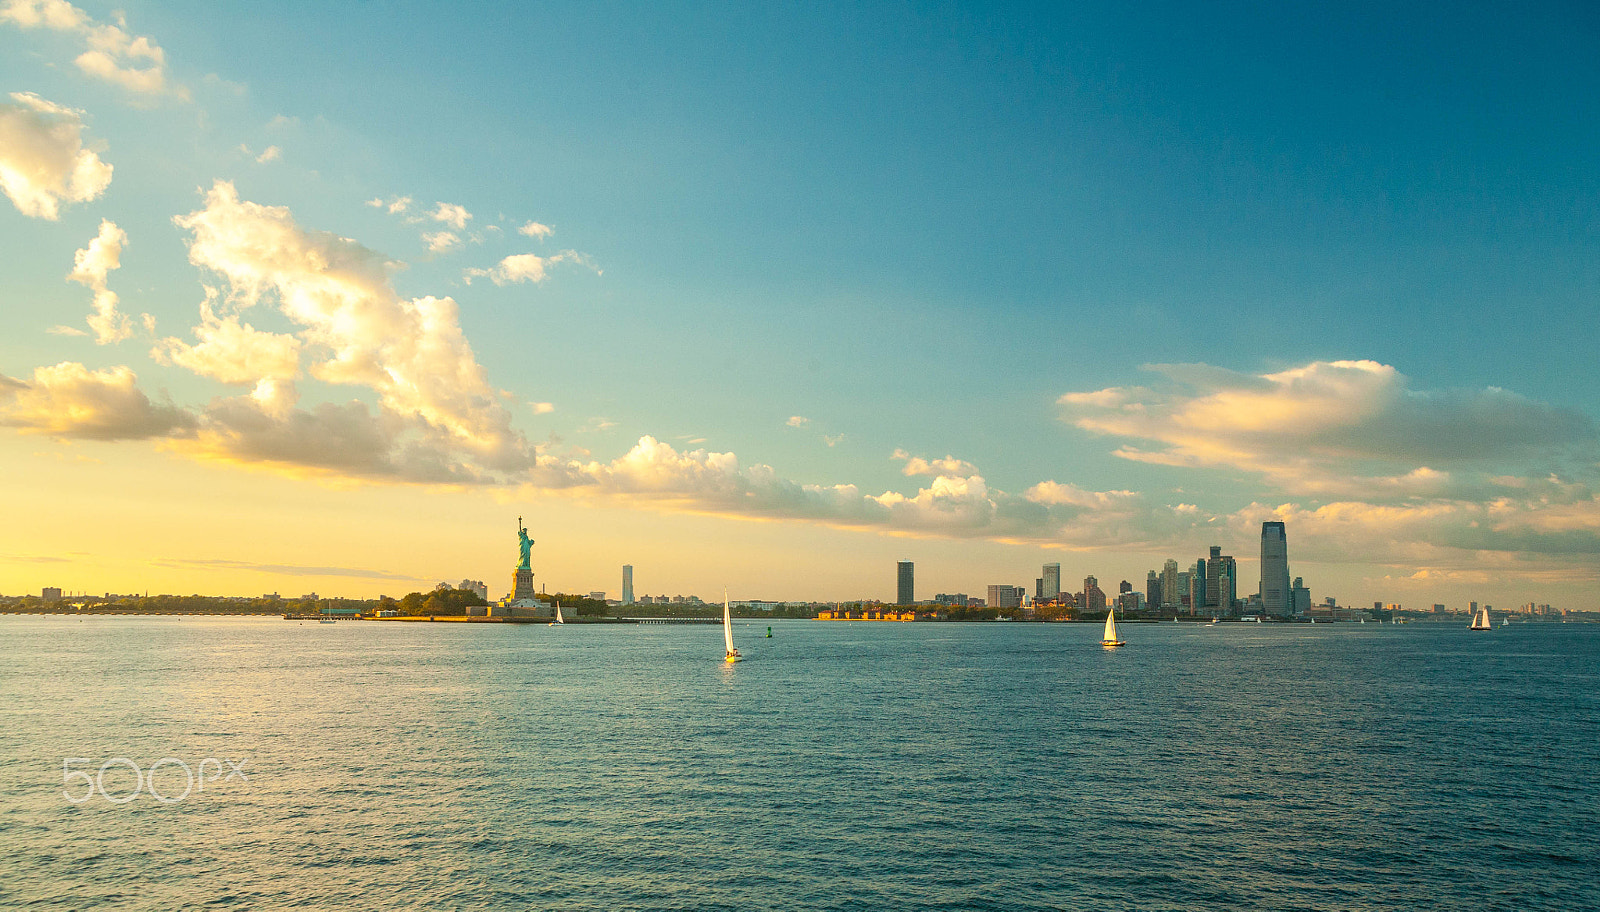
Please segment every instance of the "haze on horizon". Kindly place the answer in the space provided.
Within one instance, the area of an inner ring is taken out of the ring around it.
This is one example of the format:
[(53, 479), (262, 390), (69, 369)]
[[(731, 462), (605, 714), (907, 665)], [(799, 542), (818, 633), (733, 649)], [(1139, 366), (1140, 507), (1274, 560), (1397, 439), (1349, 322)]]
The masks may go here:
[(634, 565), (636, 592), (827, 600), (892, 597), (895, 559), (916, 560), (919, 597), (1031, 581), (1052, 560), (1068, 579), (1141, 580), (1169, 557), (1187, 565), (1216, 543), (1241, 561), (1241, 594), (1252, 590), (1261, 521), (1287, 522), (1291, 572), (1342, 603), (1527, 602), (1600, 609), (1600, 460), (1597, 302), (1600, 298), (1600, 13), (1575, 4), (1463, 5), (1448, 16), (1380, 7), (1002, 6), (743, 8), (484, 4), (462, 9), (403, 3), (372, 10), (0, 0), (0, 489), (12, 516), (0, 538), (0, 589), (376, 595), (472, 577), (505, 588), (520, 514), (533, 532), (535, 572), (553, 590), (618, 592), (621, 564)]

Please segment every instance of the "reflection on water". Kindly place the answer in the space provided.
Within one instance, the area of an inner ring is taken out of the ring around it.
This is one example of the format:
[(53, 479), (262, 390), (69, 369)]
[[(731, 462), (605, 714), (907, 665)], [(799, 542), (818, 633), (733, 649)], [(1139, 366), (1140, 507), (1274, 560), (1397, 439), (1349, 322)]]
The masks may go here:
[[(1600, 906), (1600, 815), (1597, 668), (1600, 628), (1523, 626), (1486, 636), (1430, 626), (1125, 625), (1126, 649), (1103, 651), (1097, 625), (771, 623), (738, 625), (743, 663), (725, 664), (717, 626), (487, 626), (357, 623), (298, 625), (275, 619), (3, 618), (0, 628), (0, 894), (40, 908), (168, 909), (207, 905), (475, 909), (505, 908), (1560, 909)], [(248, 757), (249, 782), (216, 783), (175, 803), (63, 800), (63, 758), (156, 760)]]

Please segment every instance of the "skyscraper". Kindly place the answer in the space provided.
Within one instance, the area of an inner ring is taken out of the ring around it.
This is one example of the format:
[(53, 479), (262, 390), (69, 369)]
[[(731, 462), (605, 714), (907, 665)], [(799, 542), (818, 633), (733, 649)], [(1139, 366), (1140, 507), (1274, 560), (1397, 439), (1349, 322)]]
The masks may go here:
[(1270, 615), (1283, 615), (1293, 613), (1287, 558), (1287, 548), (1285, 524), (1280, 521), (1267, 521), (1262, 523), (1260, 551), (1260, 593), (1263, 611)]
[(1311, 596), (1308, 588), (1304, 586), (1302, 578), (1296, 577), (1291, 588), (1292, 598), (1292, 613), (1297, 616), (1303, 616), (1309, 614), (1311, 605)]
[(1045, 563), (1043, 567), (1043, 586), (1042, 597), (1048, 601), (1054, 601), (1058, 599), (1061, 591), (1061, 565), (1057, 563)]
[(622, 572), (622, 605), (630, 605), (634, 603), (633, 579), (633, 567), (630, 565), (623, 565)]
[(1182, 602), (1182, 593), (1180, 593), (1179, 584), (1180, 573), (1176, 560), (1169, 559), (1164, 562), (1161, 579), (1162, 590), (1160, 607), (1179, 607)]
[(1231, 557), (1223, 555), (1218, 574), (1218, 587), (1219, 597), (1218, 608), (1225, 614), (1232, 614), (1234, 603), (1237, 597), (1236, 563)]
[(1220, 546), (1210, 546), (1209, 555), (1205, 563), (1205, 608), (1215, 608), (1221, 605), (1221, 597), (1219, 591), (1219, 577), (1222, 567), (1222, 558)]
[(1102, 611), (1106, 609), (1107, 605), (1106, 595), (1098, 585), (1096, 577), (1090, 575), (1084, 579), (1084, 595), (1082, 607), (1092, 611)]
[(914, 562), (907, 560), (902, 560), (897, 563), (897, 605), (915, 605), (914, 584)]
[(1161, 579), (1155, 570), (1150, 570), (1147, 576), (1145, 596), (1146, 604), (1149, 608), (1154, 609), (1160, 607), (1163, 601), (1163, 593)]

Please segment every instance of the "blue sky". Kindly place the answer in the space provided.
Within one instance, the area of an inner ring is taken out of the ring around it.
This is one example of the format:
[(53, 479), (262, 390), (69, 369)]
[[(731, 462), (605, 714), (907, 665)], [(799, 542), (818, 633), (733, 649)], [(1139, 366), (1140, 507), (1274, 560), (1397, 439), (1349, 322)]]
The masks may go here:
[[(330, 382), (317, 366), (330, 337), (283, 308), (306, 275), (283, 278), (259, 302), (240, 304), (241, 246), (192, 263), (197, 212), (223, 216), (213, 183), (227, 180), (242, 203), (282, 208), (308, 245), (327, 231), (390, 263), (387, 304), (445, 295), (486, 389), (503, 390), (511, 437), (472, 437), (501, 418), (471, 404), (473, 430), (427, 442), (428, 456), (492, 475), (460, 496), (488, 521), (523, 501), (570, 521), (580, 507), (742, 528), (752, 516), (862, 558), (768, 597), (889, 596), (888, 559), (924, 549), (968, 592), (1061, 559), (1065, 572), (1137, 579), (1169, 555), (1187, 564), (1216, 536), (1250, 559), (1259, 520), (1284, 514), (1317, 592), (1346, 600), (1575, 599), (1592, 590), (1600, 532), (1595, 482), (1597, 239), (1597, 15), (1585, 6), (1191, 5), (874, 5), (754, 11), (746, 6), (122, 4), (122, 32), (162, 48), (158, 90), (74, 63), (118, 11), (85, 3), (70, 28), (22, 27), (48, 4), (11, 2), (0, 28), (0, 94), (31, 93), (71, 118), (115, 175), (97, 196), (63, 203), (55, 220), (0, 207), (0, 241), (8, 249), (0, 298), (0, 374), (16, 380), (4, 432), (20, 469), (67, 451), (113, 465), (161, 452), (165, 473), (220, 459), (247, 481), (287, 473), (337, 507), (351, 485), (398, 485), (393, 511), (439, 485), (351, 467), (327, 440), (266, 452), (211, 402), (250, 391), (235, 369), (200, 371), (155, 354), (167, 338), (191, 344), (205, 285), (218, 290), (218, 313), (299, 343), (292, 410), (359, 400), (369, 417), (401, 423), (390, 456), (438, 429), (443, 400), (409, 404), (381, 373)], [(112, 436), (39, 416), (109, 382), (33, 376), (64, 361), (92, 372), (129, 367), (141, 393), (191, 417)], [(103, 280), (126, 315), (151, 314), (156, 328), (106, 343), (47, 330), (83, 324), (93, 288), (62, 280), (105, 218), (127, 235), (118, 267)], [(663, 548), (660, 564), (695, 568), (657, 578), (689, 591), (761, 575)], [(523, 464), (485, 468), (484, 453), (515, 438), (576, 472), (558, 485)], [(913, 505), (785, 493), (747, 472), (760, 464), (793, 484), (897, 494)], [(606, 588), (616, 558), (574, 545), (571, 588)], [(498, 565), (465, 550), (418, 576), (493, 576)], [(0, 590), (23, 590), (32, 546), (16, 541)], [(646, 434), (673, 449), (648, 453), (649, 473), (616, 464)], [(209, 559), (179, 535), (143, 561)], [(229, 230), (264, 230), (260, 210), (231, 208)], [(497, 273), (505, 257), (538, 256), (540, 275)], [(746, 567), (774, 557), (752, 546), (725, 560)], [(433, 216), (440, 203), (472, 214), (457, 226)], [(124, 55), (112, 62), (148, 73), (152, 58)], [(947, 463), (910, 475), (913, 458)]]

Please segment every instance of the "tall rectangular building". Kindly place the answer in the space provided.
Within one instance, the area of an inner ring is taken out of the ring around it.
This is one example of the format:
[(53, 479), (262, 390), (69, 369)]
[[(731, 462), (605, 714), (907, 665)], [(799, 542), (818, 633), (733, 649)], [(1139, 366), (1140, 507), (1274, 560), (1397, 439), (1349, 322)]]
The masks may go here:
[(1285, 524), (1280, 521), (1262, 522), (1260, 553), (1260, 594), (1263, 612), (1270, 615), (1284, 615), (1292, 613), (1292, 598), (1287, 559), (1287, 548)]
[(915, 605), (914, 584), (914, 562), (907, 560), (902, 560), (897, 563), (897, 605)]
[(1222, 569), (1222, 558), (1220, 546), (1210, 546), (1209, 555), (1206, 561), (1205, 590), (1205, 607), (1210, 608), (1215, 608), (1222, 604), (1219, 589), (1219, 575)]
[(1042, 597), (1047, 601), (1054, 601), (1059, 598), (1061, 591), (1061, 565), (1057, 563), (1045, 563), (1043, 567), (1043, 584)]
[(622, 605), (630, 605), (634, 604), (633, 578), (633, 567), (630, 565), (623, 565), (622, 572)]

